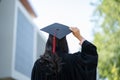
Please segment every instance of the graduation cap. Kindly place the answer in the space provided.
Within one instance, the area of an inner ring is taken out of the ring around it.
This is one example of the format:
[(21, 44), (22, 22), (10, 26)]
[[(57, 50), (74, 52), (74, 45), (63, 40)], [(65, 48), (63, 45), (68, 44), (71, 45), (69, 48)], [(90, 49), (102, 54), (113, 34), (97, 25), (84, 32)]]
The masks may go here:
[(70, 33), (71, 33), (71, 31), (68, 26), (58, 23), (54, 23), (54, 24), (49, 25), (41, 29), (40, 30), (44, 31), (54, 36), (53, 39), (53, 54), (55, 52), (56, 40), (55, 41), (56, 38), (61, 39)]
[(58, 38), (59, 39), (63, 38), (65, 36), (71, 32), (71, 31), (68, 26), (62, 24), (56, 23), (49, 25), (41, 29), (41, 30), (46, 32)]

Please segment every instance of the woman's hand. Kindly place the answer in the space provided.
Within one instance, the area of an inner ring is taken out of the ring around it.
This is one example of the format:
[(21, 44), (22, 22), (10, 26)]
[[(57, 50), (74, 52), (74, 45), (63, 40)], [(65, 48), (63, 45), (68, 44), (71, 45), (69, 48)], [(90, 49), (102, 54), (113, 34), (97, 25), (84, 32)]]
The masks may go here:
[(83, 43), (85, 39), (81, 36), (79, 29), (76, 27), (70, 27), (69, 29), (71, 30), (73, 34), (80, 42), (81, 45)]

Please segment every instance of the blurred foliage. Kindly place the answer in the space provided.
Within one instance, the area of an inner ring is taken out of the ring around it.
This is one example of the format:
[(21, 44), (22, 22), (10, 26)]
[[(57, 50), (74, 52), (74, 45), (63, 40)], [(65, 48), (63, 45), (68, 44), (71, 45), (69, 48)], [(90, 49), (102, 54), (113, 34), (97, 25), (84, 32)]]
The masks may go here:
[(105, 80), (106, 77), (109, 80), (120, 80), (120, 0), (99, 0), (95, 3), (96, 9), (94, 13), (95, 21), (95, 29), (94, 42), (97, 47), (99, 56), (98, 70), (100, 79)]

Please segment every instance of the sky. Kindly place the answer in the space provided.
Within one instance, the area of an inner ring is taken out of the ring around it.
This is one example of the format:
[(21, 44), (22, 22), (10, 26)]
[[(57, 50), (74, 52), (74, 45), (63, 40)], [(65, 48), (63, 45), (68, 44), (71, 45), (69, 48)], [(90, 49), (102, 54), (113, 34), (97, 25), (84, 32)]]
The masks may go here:
[[(93, 13), (93, 12), (95, 8), (94, 6), (90, 5), (90, 2), (94, 2), (96, 0), (29, 0), (29, 1), (31, 4), (34, 10), (38, 16), (34, 21), (38, 27), (40, 29), (46, 26), (57, 22), (58, 23), (60, 23), (66, 25), (70, 27), (78, 27), (80, 30), (81, 35), (86, 39), (89, 41), (92, 41), (93, 40), (93, 36), (92, 31), (94, 27), (93, 23), (91, 21)], [(72, 34), (72, 33), (67, 36), (67, 37), (69, 48), (71, 53), (78, 51), (80, 48), (79, 42)], [(46, 36), (48, 36), (47, 33), (41, 32)]]

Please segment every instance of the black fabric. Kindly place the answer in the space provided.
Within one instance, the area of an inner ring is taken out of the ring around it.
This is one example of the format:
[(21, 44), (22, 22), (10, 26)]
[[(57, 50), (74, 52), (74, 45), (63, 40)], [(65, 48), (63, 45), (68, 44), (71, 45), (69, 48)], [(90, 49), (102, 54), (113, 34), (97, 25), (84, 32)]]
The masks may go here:
[(87, 41), (84, 41), (82, 45), (82, 49), (81, 52), (77, 52), (73, 54), (68, 54), (60, 53), (62, 54), (58, 56), (62, 58), (62, 62), (64, 63), (61, 70), (57, 75), (57, 79), (55, 76), (55, 74), (54, 74), (47, 76), (46, 73), (48, 70), (41, 67), (41, 63), (39, 58), (35, 63), (32, 71), (31, 80), (96, 80), (96, 71), (98, 59), (97, 50), (96, 52), (96, 47), (92, 44), (86, 40)]
[(71, 33), (71, 31), (68, 26), (58, 23), (54, 23), (54, 24), (49, 25), (41, 29), (41, 30), (46, 32), (58, 38), (59, 39), (63, 38), (64, 37), (70, 33)]

